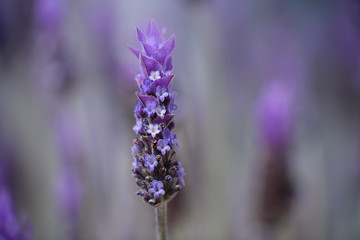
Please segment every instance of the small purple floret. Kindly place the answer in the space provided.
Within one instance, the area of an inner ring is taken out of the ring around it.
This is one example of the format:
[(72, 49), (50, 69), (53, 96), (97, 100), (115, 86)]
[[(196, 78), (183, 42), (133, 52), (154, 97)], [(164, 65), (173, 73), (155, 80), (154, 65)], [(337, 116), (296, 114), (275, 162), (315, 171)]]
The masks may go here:
[(161, 106), (159, 105), (156, 110), (156, 114), (162, 119), (164, 119), (166, 113), (166, 109), (165, 106)]
[(164, 195), (165, 193), (165, 191), (163, 189), (163, 183), (161, 181), (153, 180), (151, 184), (152, 186), (148, 191), (149, 193), (154, 194), (154, 198), (156, 199), (159, 198), (159, 195)]
[(167, 92), (165, 87), (163, 86), (158, 86), (156, 89), (156, 96), (161, 100), (159, 101), (164, 102), (165, 98), (169, 96), (169, 93)]
[(155, 167), (159, 164), (158, 163), (156, 159), (156, 156), (152, 154), (150, 156), (149, 154), (145, 156), (145, 161), (144, 166), (149, 168), (151, 172), (152, 171), (153, 172)]
[(151, 134), (151, 135), (154, 139), (159, 132), (160, 134), (161, 128), (158, 124), (157, 124), (149, 124), (147, 131), (147, 133)]
[(154, 81), (161, 78), (160, 73), (159, 71), (151, 71), (150, 76), (149, 74), (149, 79), (152, 81)]
[(156, 102), (150, 100), (146, 102), (146, 107), (142, 110), (147, 113), (147, 117), (151, 117), (155, 112), (156, 110)]
[(167, 141), (171, 142), (171, 138), (175, 137), (174, 136), (174, 134), (170, 132), (171, 131), (167, 128), (165, 128), (162, 132), (162, 134), (163, 138), (169, 140)]
[(171, 150), (170, 149), (170, 146), (168, 145), (168, 141), (163, 139), (159, 139), (161, 140), (158, 140), (158, 144), (157, 148), (160, 152), (161, 150), (162, 155), (165, 155), (167, 151)]
[(169, 144), (174, 146), (178, 147), (178, 143), (179, 141), (176, 137), (175, 139), (175, 134), (170, 132), (171, 131), (167, 128), (165, 128), (162, 132), (162, 134), (163, 138), (167, 140)]

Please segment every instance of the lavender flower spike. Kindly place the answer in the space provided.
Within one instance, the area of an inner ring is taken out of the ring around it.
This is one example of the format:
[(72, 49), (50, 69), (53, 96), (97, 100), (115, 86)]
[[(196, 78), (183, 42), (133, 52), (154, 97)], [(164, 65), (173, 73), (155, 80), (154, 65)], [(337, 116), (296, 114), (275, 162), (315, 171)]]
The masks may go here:
[(143, 200), (158, 209), (162, 206), (169, 200), (185, 185), (183, 177), (185, 173), (180, 163), (174, 159), (175, 147), (178, 147), (178, 141), (175, 134), (172, 132), (175, 126), (173, 121), (175, 111), (177, 107), (175, 104), (175, 93), (173, 90), (171, 82), (174, 76), (171, 55), (175, 46), (175, 40), (173, 35), (165, 41), (165, 30), (160, 32), (152, 20), (144, 34), (139, 28), (137, 31), (138, 39), (142, 45), (140, 50), (129, 48), (138, 59), (140, 65), (139, 72), (135, 78), (140, 89), (136, 93), (138, 100), (135, 111), (136, 124), (133, 129), (137, 135), (132, 148), (132, 154), (135, 158), (132, 164), (132, 171), (138, 185), (141, 189), (136, 194), (142, 196)]

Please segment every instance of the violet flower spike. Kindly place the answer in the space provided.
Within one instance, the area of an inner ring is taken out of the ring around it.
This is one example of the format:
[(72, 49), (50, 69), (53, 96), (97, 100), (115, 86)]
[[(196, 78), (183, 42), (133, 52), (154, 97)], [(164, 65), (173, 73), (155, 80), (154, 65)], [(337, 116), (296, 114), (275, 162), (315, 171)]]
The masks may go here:
[(136, 123), (133, 129), (137, 135), (133, 142), (132, 153), (134, 160), (132, 164), (133, 175), (136, 179), (136, 183), (141, 189), (137, 191), (137, 195), (141, 196), (146, 203), (156, 207), (158, 240), (166, 240), (166, 203), (185, 185), (184, 178), (185, 172), (180, 163), (175, 158), (175, 147), (178, 147), (178, 140), (173, 132), (175, 126), (174, 119), (177, 106), (175, 103), (175, 91), (173, 90), (172, 81), (174, 77), (173, 70), (172, 59), (171, 55), (175, 46), (175, 39), (173, 35), (167, 39), (165, 37), (165, 30), (160, 31), (152, 20), (144, 33), (137, 28), (137, 37), (141, 44), (141, 49), (130, 48), (139, 61), (139, 71), (135, 78), (140, 89), (136, 93), (138, 100), (137, 104), (134, 109), (134, 114), (136, 119)]

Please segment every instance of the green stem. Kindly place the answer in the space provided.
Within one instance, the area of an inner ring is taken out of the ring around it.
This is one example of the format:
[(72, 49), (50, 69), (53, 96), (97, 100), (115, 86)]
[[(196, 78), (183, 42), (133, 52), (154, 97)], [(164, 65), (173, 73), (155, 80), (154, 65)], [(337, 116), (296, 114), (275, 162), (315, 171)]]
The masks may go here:
[(167, 238), (167, 229), (166, 210), (166, 202), (162, 202), (159, 206), (155, 208), (156, 215), (157, 233), (157, 240), (166, 240)]

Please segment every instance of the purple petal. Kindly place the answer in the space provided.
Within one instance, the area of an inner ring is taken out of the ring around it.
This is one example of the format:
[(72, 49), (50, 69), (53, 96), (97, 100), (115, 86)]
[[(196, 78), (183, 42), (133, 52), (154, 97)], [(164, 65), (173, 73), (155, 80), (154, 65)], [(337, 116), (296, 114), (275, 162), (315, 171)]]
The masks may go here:
[(159, 196), (159, 192), (155, 192), (154, 194), (154, 198), (157, 199)]
[(152, 101), (156, 103), (156, 105), (157, 107), (159, 103), (157, 98), (153, 96), (144, 95), (140, 94), (137, 94), (137, 96), (141, 101), (144, 105), (145, 106), (147, 105), (145, 104), (149, 101)]
[(166, 71), (171, 71), (173, 69), (172, 62), (172, 57), (170, 56), (166, 59), (165, 66)]
[(163, 47), (165, 47), (167, 50), (168, 55), (170, 55), (174, 49), (175, 47), (175, 36), (173, 33), (173, 35), (169, 37), (169, 38), (165, 43)]
[(139, 56), (139, 60), (140, 70), (141, 75), (145, 78), (148, 78), (149, 77), (149, 73), (151, 72), (148, 72), (146, 66), (144, 62), (143, 56), (140, 52)]
[(154, 57), (159, 63), (164, 64), (165, 61), (167, 56), (168, 56), (167, 52), (165, 48), (161, 48), (157, 51), (155, 52), (157, 53), (153, 53), (152, 56), (154, 56)]
[(150, 75), (151, 71), (157, 71), (161, 72), (162, 68), (162, 66), (158, 62), (153, 59), (147, 57), (141, 54), (140, 53), (141, 65), (140, 63), (143, 72), (145, 73), (146, 71), (146, 75), (144, 76), (148, 77)]
[(143, 46), (148, 56), (152, 56), (155, 55), (156, 49), (155, 51), (155, 47), (154, 49), (150, 44), (144, 43)]
[(159, 164), (158, 163), (156, 160), (150, 167), (150, 169), (153, 173), (155, 167)]
[(174, 36), (173, 34), (164, 44), (156, 53), (154, 57), (154, 58), (162, 64), (164, 64), (164, 63), (166, 59), (171, 53), (174, 49), (175, 45), (175, 41)]
[(152, 47), (156, 48), (158, 47), (159, 39), (160, 36), (159, 31), (154, 21), (153, 20), (149, 22), (146, 32), (146, 34), (148, 38), (148, 42)]

